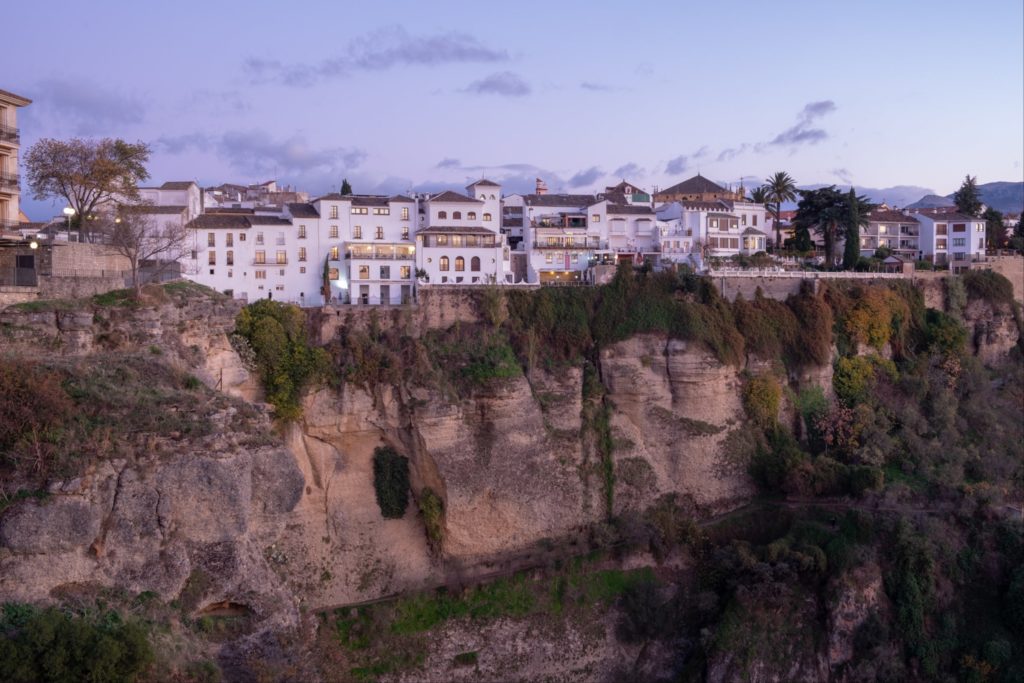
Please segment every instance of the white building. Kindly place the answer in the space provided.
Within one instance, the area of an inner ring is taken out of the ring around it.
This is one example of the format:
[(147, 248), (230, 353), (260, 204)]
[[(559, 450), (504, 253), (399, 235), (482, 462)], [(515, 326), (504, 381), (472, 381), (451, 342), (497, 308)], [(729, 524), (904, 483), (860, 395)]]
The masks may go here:
[(176, 208), (184, 213), (186, 223), (201, 214), (203, 210), (203, 198), (202, 191), (194, 181), (168, 181), (157, 187), (139, 187), (140, 198), (143, 202), (169, 209)]
[(921, 209), (912, 213), (920, 225), (919, 248), (918, 257), (957, 272), (970, 268), (972, 262), (982, 260), (986, 252), (986, 221), (950, 211)]
[(868, 213), (868, 225), (860, 227), (860, 241), (861, 257), (872, 257), (879, 248), (887, 249), (897, 256), (909, 260), (917, 260), (920, 256), (920, 246), (919, 242), (921, 226), (917, 218), (909, 213), (890, 209), (884, 205)]
[(416, 236), (416, 265), (425, 283), (462, 285), (511, 284), (513, 279), (508, 244), (498, 225), (501, 203), (500, 185), (486, 180), (481, 180), (467, 187), (468, 196), (449, 191), (423, 199), (420, 205), (421, 227)]
[(17, 230), (20, 219), (20, 189), (19, 162), (20, 133), (17, 123), (17, 109), (29, 105), (31, 100), (0, 89), (0, 232)]
[(512, 215), (509, 208), (515, 208), (522, 221), (522, 241), (518, 247), (527, 253), (527, 277), (530, 282), (551, 283), (583, 280), (584, 273), (591, 264), (599, 259), (599, 252), (608, 252), (608, 239), (602, 228), (608, 223), (592, 224), (588, 219), (588, 209), (598, 201), (594, 195), (550, 194), (538, 182), (540, 193), (524, 195), (512, 195), (505, 198), (505, 217)]

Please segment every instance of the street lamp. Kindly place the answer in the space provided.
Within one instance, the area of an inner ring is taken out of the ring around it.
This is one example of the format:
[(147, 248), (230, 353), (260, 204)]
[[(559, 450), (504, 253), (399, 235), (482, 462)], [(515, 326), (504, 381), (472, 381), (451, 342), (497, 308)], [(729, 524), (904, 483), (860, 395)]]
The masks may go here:
[(68, 206), (63, 209), (63, 213), (66, 217), (67, 230), (68, 234), (68, 241), (71, 242), (70, 231), (70, 222), (71, 218), (77, 211), (73, 208)]

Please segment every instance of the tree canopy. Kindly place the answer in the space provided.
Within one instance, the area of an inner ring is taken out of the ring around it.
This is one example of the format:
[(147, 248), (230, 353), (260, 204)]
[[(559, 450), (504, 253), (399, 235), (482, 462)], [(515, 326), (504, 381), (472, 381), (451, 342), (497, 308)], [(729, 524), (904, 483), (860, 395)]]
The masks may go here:
[[(873, 207), (866, 197), (856, 195), (852, 188), (849, 194), (839, 191), (834, 185), (813, 190), (799, 190), (801, 197), (795, 219), (795, 224), (799, 232), (808, 233), (811, 229), (823, 237), (826, 263), (830, 268), (835, 262), (835, 248), (839, 239), (844, 236), (848, 243), (852, 238), (859, 259), (859, 227), (867, 223), (867, 215)], [(848, 256), (844, 254), (844, 268)]]
[(144, 142), (129, 143), (121, 139), (106, 138), (98, 140), (75, 138), (63, 141), (44, 137), (30, 147), (25, 157), (28, 185), (35, 199), (64, 198), (75, 212), (71, 219), (73, 225), (81, 231), (88, 225), (87, 217), (91, 216), (99, 205), (110, 200), (133, 201), (138, 198), (138, 183), (150, 178), (146, 167), (150, 154), (150, 147)]
[(340, 194), (344, 196), (345, 195), (349, 195), (353, 194), (352, 188), (347, 178), (344, 178), (340, 190)]
[(972, 217), (978, 217), (981, 213), (982, 209), (982, 205), (977, 184), (977, 178), (967, 175), (961, 186), (954, 195), (953, 199), (958, 211)]

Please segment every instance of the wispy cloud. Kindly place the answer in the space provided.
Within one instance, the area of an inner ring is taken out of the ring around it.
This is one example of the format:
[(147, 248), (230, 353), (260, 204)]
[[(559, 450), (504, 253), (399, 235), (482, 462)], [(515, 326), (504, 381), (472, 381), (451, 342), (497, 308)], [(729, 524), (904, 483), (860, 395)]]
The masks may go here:
[(642, 178), (646, 173), (645, 169), (633, 162), (630, 162), (619, 167), (613, 171), (612, 175), (619, 178)]
[(579, 188), (589, 186), (605, 175), (603, 171), (596, 167), (591, 167), (588, 169), (582, 170), (578, 172), (569, 179), (567, 184), (571, 188)]
[(596, 92), (611, 92), (623, 90), (623, 88), (599, 82), (585, 81), (580, 84), (580, 89)]
[(77, 135), (123, 135), (123, 127), (144, 122), (147, 110), (141, 99), (135, 96), (123, 94), (87, 80), (52, 78), (40, 81), (28, 92), (35, 101), (33, 109), (58, 124), (66, 125)]
[(444, 158), (435, 166), (438, 168), (457, 168), (461, 165), (459, 160), (454, 158)]
[(285, 63), (278, 60), (250, 57), (244, 61), (244, 70), (253, 82), (276, 82), (295, 87), (310, 86), (320, 81), (345, 77), (359, 71), (377, 71), (404, 66), (435, 66), (454, 63), (491, 63), (507, 61), (509, 57), (507, 51), (485, 45), (472, 35), (455, 31), (426, 35), (411, 35), (402, 26), (388, 26), (349, 42), (341, 54), (312, 63)]
[(769, 144), (783, 146), (796, 146), (804, 144), (815, 144), (828, 138), (828, 134), (824, 129), (812, 127), (815, 121), (826, 115), (835, 111), (837, 107), (833, 101), (829, 100), (808, 103), (798, 115), (798, 120), (796, 124), (775, 137)]
[(511, 71), (505, 71), (492, 74), (482, 79), (472, 82), (463, 91), (475, 94), (491, 94), (509, 97), (522, 97), (531, 93), (531, 87), (520, 77)]
[(364, 150), (353, 147), (325, 147), (309, 144), (304, 137), (297, 135), (288, 138), (276, 139), (264, 130), (231, 131), (219, 136), (211, 136), (199, 133), (161, 137), (154, 142), (157, 149), (172, 154), (180, 154), (191, 150), (212, 151), (239, 173), (249, 176), (260, 176), (271, 175), (278, 177), (315, 176), (319, 174), (336, 175), (346, 170), (358, 168), (367, 156)]
[(682, 154), (668, 161), (666, 165), (666, 173), (673, 175), (679, 175), (684, 173), (691, 168), (692, 163), (707, 157), (710, 153), (709, 147), (706, 144), (690, 154)]

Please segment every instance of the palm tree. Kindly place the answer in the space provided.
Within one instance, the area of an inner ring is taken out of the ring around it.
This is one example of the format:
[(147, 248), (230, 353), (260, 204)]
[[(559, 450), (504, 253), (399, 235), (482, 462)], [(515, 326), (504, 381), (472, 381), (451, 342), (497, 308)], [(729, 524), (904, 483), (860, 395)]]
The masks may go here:
[[(781, 171), (766, 179), (766, 184), (762, 186), (765, 190), (766, 205), (775, 222), (775, 249), (779, 249), (781, 245), (781, 227), (780, 223), (781, 203), (789, 201), (795, 201), (797, 190), (794, 180), (785, 172)], [(771, 208), (774, 203), (774, 210)]]
[(766, 204), (768, 203), (766, 186), (762, 185), (750, 191), (750, 201), (755, 203)]

